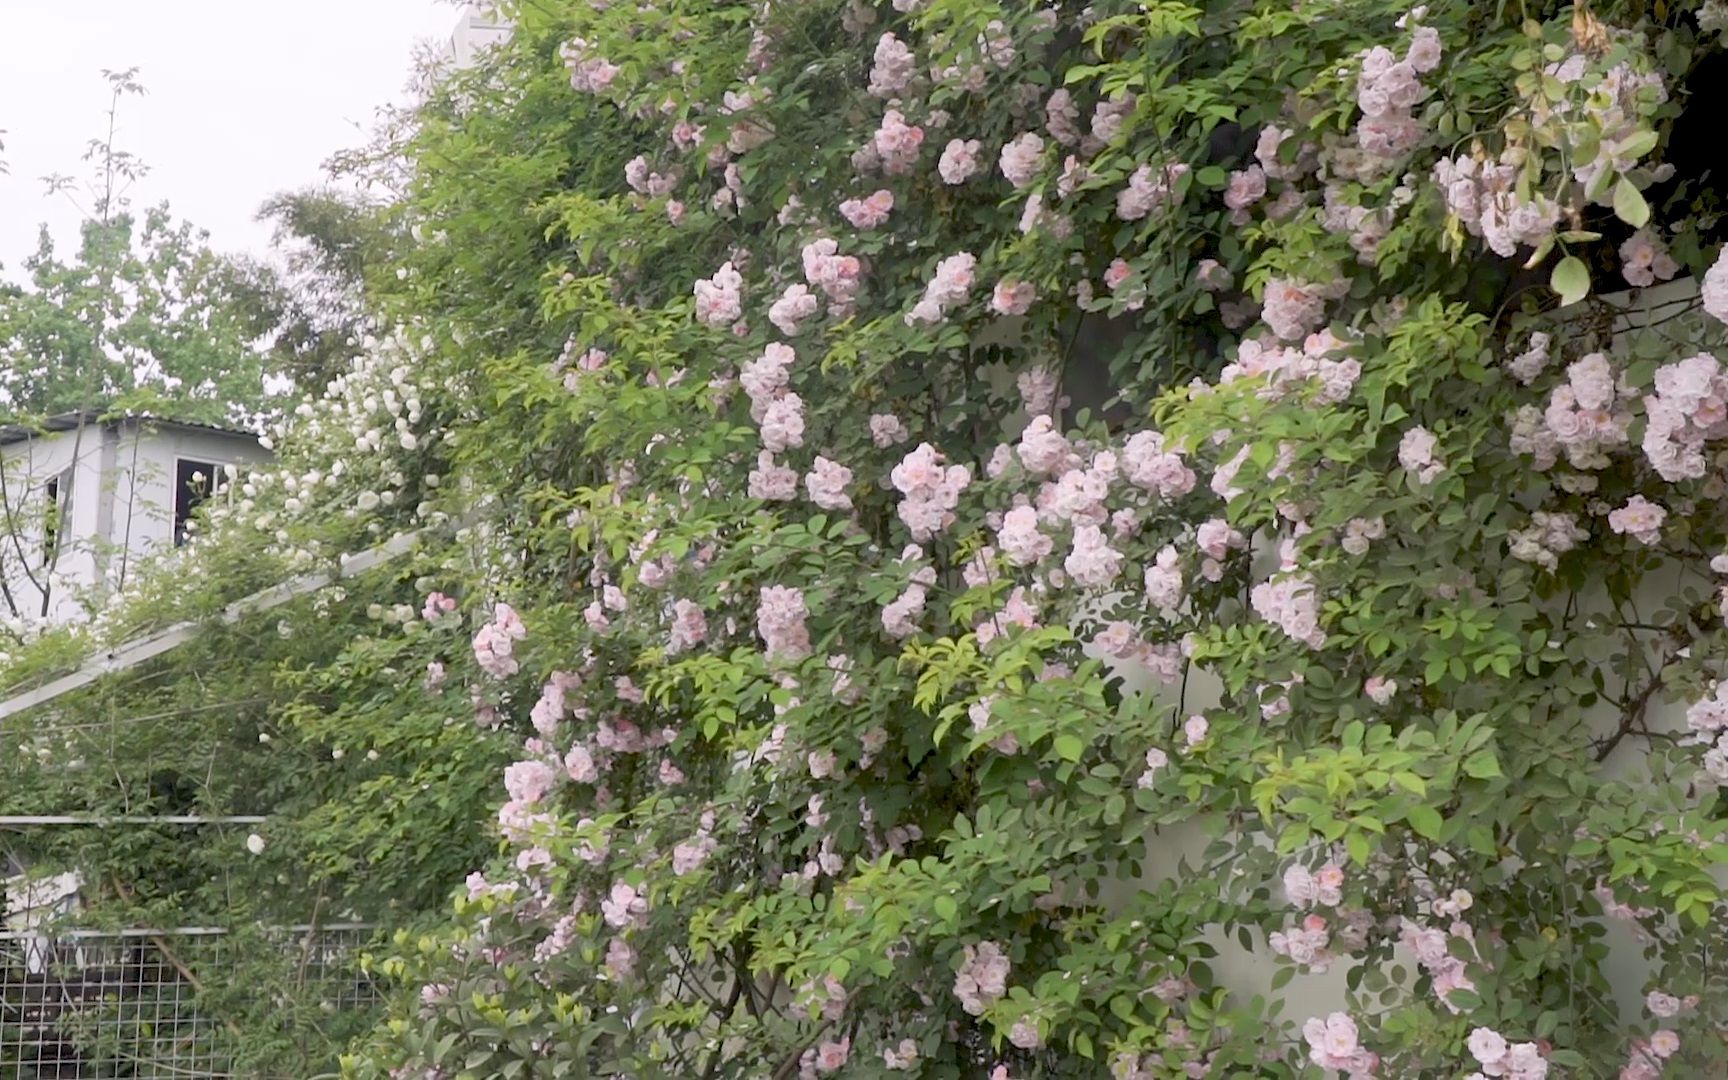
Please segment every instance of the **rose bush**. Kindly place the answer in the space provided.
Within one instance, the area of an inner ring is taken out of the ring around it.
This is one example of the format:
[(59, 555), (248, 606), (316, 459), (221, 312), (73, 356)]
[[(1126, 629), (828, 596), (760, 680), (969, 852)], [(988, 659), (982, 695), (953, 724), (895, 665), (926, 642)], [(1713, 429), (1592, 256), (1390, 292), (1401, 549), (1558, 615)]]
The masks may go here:
[[(480, 601), (473, 694), (485, 721), (521, 733), (521, 758), (500, 777), (502, 859), (469, 879), (448, 932), (410, 940), (381, 967), (415, 991), (347, 1068), (356, 1076), (1147, 1076), (1694, 1075), (1720, 1066), (1722, 807), (1724, 494), (1717, 472), (1728, 419), (1713, 192), (1682, 104), (1703, 85), (1724, 19), (1718, 5), (1061, 4), (832, 0), (797, 4), (507, 4), (516, 38), (432, 102), (395, 148), (413, 162), (410, 204), (444, 239), (409, 258), (417, 305), (452, 331), (441, 358), (464, 397), (456, 473), (491, 494), (492, 591)], [(1339, 1001), (1259, 995), (1221, 978), (1220, 948), (1245, 951), (1279, 986), (1330, 967), (1348, 972)], [(1625, 922), (1642, 944), (1646, 986), (1613, 986), (1606, 925)], [(1588, 297), (1699, 274), (1702, 295)], [(1650, 722), (1663, 701), (1693, 702), (1679, 731)]]
[[(293, 567), (415, 521), (461, 526), (409, 606), (346, 654), (391, 685), (374, 717), (344, 702), (339, 668), (306, 711), (308, 741), (408, 714), (462, 718), (416, 746), (497, 793), (501, 857), (467, 879), (448, 927), (402, 938), (376, 969), (405, 987), (393, 1016), (343, 1064), (353, 1076), (1296, 1076), (1708, 1075), (1720, 1067), (1724, 735), (1722, 445), (1728, 429), (1714, 159), (1688, 103), (1715, 87), (1720, 4), (1114, 3), (1009, 6), (984, 0), (603, 4), (505, 3), (516, 35), (474, 70), (451, 76), (375, 150), (419, 242), (375, 301), (406, 338), (283, 434), (312, 455), (228, 523)], [(1591, 298), (1690, 274), (1702, 288)], [(1344, 972), (1336, 1001), (1313, 989), (1319, 971)], [(338, 457), (366, 480), (328, 482)]]

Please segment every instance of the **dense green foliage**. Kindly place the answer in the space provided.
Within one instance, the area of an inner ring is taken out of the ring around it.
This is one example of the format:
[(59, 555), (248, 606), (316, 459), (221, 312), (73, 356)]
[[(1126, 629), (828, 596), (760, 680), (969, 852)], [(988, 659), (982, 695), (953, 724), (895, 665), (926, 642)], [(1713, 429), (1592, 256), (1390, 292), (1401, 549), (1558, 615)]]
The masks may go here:
[[(182, 799), (272, 814), (255, 858), (230, 834), (85, 848), (39, 856), (112, 874), (138, 903), (237, 905), (234, 874), (269, 890), (264, 919), (324, 908), (415, 926), (374, 969), (400, 992), (388, 1021), (343, 1059), (354, 1077), (1226, 1076), (1711, 1075), (1723, 1066), (1722, 889), (1727, 710), (1714, 683), (1728, 650), (1712, 558), (1728, 543), (1718, 462), (1728, 390), (1716, 358), (1728, 312), (1712, 166), (1686, 106), (1715, 84), (1717, 6), (1171, 2), (1043, 8), (986, 1), (609, 4), (509, 3), (516, 36), (472, 71), (451, 74), (367, 156), (401, 184), (397, 265), (367, 280), (380, 321), (404, 328), (282, 429), (283, 466), (258, 478), (194, 548), (209, 595), (140, 594), (101, 633), (229, 600), (251, 584), (423, 527), (421, 554), (235, 628), (33, 722), (183, 709), (194, 681), (257, 697), (246, 709), (170, 719), (171, 741), (219, 762)], [(109, 807), (152, 772), (45, 769), (25, 758), (15, 782)], [(230, 1014), (292, 1075), (278, 1017), (241, 1002)], [(434, 930), (426, 917), (478, 858), (495, 820), (504, 846)], [(1690, 272), (1703, 290), (1592, 297)], [(1657, 723), (1653, 704), (1688, 702), (1687, 725)]]

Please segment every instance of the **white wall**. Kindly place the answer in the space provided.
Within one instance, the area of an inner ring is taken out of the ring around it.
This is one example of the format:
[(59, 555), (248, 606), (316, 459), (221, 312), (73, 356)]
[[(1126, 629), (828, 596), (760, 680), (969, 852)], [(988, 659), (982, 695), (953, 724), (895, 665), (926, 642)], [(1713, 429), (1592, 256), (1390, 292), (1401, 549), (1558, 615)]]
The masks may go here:
[(473, 63), (480, 51), (486, 47), (500, 43), (508, 39), (512, 33), (510, 24), (499, 16), (486, 10), (487, 5), (469, 4), (463, 12), (461, 19), (451, 37), (451, 49), (455, 64), (459, 67), (465, 67)]
[[(172, 546), (177, 461), (185, 458), (219, 466), (263, 463), (271, 457), (251, 436), (169, 425), (152, 426), (132, 419), (49, 434), (7, 446), (0, 454), (4, 464), (5, 500), (0, 509), (0, 560), (14, 601), (24, 616), (62, 623), (83, 617), (86, 605), (125, 581), (144, 557)], [(51, 573), (47, 571), (41, 524), (46, 504), (43, 488), (49, 478), (70, 469), (71, 485), (63, 497), (60, 549)], [(13, 512), (10, 527), (4, 515), (8, 507)], [(44, 586), (50, 599), (44, 608)]]
[(108, 518), (97, 530), (113, 546), (105, 576), (119, 586), (137, 567), (140, 558), (173, 546), (173, 511), (178, 461), (184, 459), (211, 463), (217, 466), (258, 464), (271, 458), (250, 436), (183, 428), (142, 429), (135, 421), (127, 421), (115, 432), (113, 464), (110, 469)]
[[(89, 427), (80, 432), (68, 432), (8, 445), (0, 454), (0, 565), (5, 566), (5, 583), (12, 603), (24, 618), (43, 616), (43, 595), (53, 599), (91, 583), (89, 562), (78, 554), (94, 536), (101, 442), (97, 428)], [(51, 478), (70, 474), (70, 488), (62, 478), (61, 554), (49, 571), (43, 528), (48, 507), (45, 487)], [(62, 616), (51, 602), (47, 614), (50, 619)]]

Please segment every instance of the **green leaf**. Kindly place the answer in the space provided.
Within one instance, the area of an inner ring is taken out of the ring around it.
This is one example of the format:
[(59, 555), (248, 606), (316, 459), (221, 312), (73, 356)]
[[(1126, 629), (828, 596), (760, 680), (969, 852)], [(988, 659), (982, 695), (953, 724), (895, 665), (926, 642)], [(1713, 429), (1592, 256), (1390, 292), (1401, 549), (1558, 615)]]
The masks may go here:
[(1559, 295), (1562, 306), (1573, 304), (1583, 299), (1590, 291), (1590, 280), (1588, 270), (1582, 260), (1575, 256), (1567, 256), (1555, 265), (1551, 278), (1551, 286)]
[(1616, 185), (1613, 198), (1613, 210), (1620, 219), (1635, 228), (1641, 228), (1648, 223), (1650, 216), (1650, 209), (1644, 197), (1630, 179), (1622, 176)]
[(952, 897), (944, 894), (936, 896), (932, 905), (934, 911), (939, 918), (946, 922), (952, 922), (956, 920), (958, 913), (958, 904)]
[(1209, 188), (1221, 188), (1227, 185), (1228, 177), (1224, 169), (1218, 166), (1207, 166), (1197, 171), (1195, 175), (1197, 183)]
[(1085, 744), (1079, 737), (1071, 734), (1063, 734), (1056, 737), (1053, 742), (1054, 751), (1063, 759), (1072, 762), (1078, 762), (1084, 752)]
[(1371, 851), (1370, 843), (1366, 834), (1358, 831), (1350, 831), (1345, 838), (1345, 846), (1352, 860), (1359, 865), (1366, 865)]
[(1496, 757), (1491, 750), (1483, 749), (1469, 756), (1463, 764), (1464, 771), (1473, 778), (1482, 779), (1496, 778), (1503, 775)]
[(1654, 149), (1658, 141), (1658, 136), (1655, 130), (1643, 130), (1619, 143), (1617, 156), (1625, 160), (1635, 161)]
[(1407, 771), (1398, 771), (1393, 773), (1391, 778), (1393, 783), (1419, 797), (1425, 797), (1427, 793), (1426, 782), (1417, 774)]
[(1410, 809), (1406, 815), (1406, 819), (1416, 833), (1430, 840), (1438, 841), (1444, 822), (1442, 815), (1432, 807), (1425, 805), (1419, 805)]

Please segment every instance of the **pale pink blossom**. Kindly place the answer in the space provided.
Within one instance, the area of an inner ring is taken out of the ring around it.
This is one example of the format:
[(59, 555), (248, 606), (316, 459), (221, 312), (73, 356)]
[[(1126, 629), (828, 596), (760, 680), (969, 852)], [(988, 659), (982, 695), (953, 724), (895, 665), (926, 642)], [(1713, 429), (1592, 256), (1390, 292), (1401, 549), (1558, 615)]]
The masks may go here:
[(894, 414), (874, 414), (870, 417), (869, 426), (873, 444), (878, 448), (885, 449), (910, 439), (910, 432), (902, 421)]
[(951, 308), (965, 301), (969, 295), (975, 280), (976, 257), (966, 252), (960, 252), (939, 261), (920, 301), (904, 318), (908, 326), (920, 322), (933, 324), (943, 321)]
[(806, 491), (812, 502), (822, 509), (833, 511), (848, 511), (852, 509), (852, 502), (846, 490), (853, 480), (853, 472), (848, 468), (819, 455), (805, 478)]
[(966, 1013), (978, 1017), (1006, 993), (1006, 980), (1010, 971), (1010, 961), (996, 944), (987, 941), (975, 946), (968, 945), (963, 947), (963, 961), (954, 983), (954, 992)]
[(866, 230), (877, 228), (886, 222), (895, 204), (893, 192), (882, 189), (863, 199), (847, 199), (839, 205), (839, 213), (855, 228)]
[(692, 648), (706, 639), (708, 631), (705, 615), (700, 604), (687, 599), (679, 599), (673, 602), (673, 615), (667, 651), (671, 654), (676, 654)]
[(1724, 247), (1704, 277), (1700, 290), (1703, 307), (1706, 313), (1721, 322), (1728, 323), (1728, 247)]
[(742, 316), (742, 278), (730, 260), (721, 266), (711, 279), (697, 280), (694, 291), (697, 303), (697, 318), (710, 326), (729, 326)]
[(1036, 290), (1032, 283), (1003, 278), (994, 288), (991, 305), (992, 311), (1000, 315), (1009, 316), (1022, 315), (1029, 309), (1036, 296)]
[(1609, 527), (1617, 534), (1629, 535), (1644, 545), (1654, 545), (1661, 540), (1661, 529), (1668, 512), (1659, 505), (1650, 502), (1641, 495), (1634, 495), (1621, 507), (1610, 512), (1608, 516)]
[(816, 296), (803, 283), (795, 283), (788, 286), (780, 298), (769, 308), (768, 320), (783, 333), (789, 337), (797, 336), (803, 328), (803, 323), (817, 313), (820, 303)]
[(759, 453), (757, 467), (748, 474), (747, 493), (748, 498), (770, 501), (790, 501), (796, 498), (799, 475), (795, 469), (777, 464), (771, 451), (764, 450)]
[(1040, 531), (1037, 511), (1028, 505), (1009, 510), (1004, 516), (1002, 525), (997, 532), (997, 545), (1009, 562), (1018, 566), (1032, 565), (1050, 554), (1053, 548), (1053, 539)]
[(1006, 143), (1000, 153), (1000, 166), (1004, 175), (1016, 189), (1024, 188), (1035, 179), (1042, 166), (1042, 159), (1045, 146), (1043, 139), (1034, 132), (1025, 132)]
[(897, 109), (889, 109), (885, 114), (880, 127), (873, 137), (873, 146), (880, 159), (882, 170), (889, 175), (903, 175), (911, 172), (915, 166), (924, 137), (922, 127), (906, 124), (904, 115)]
[(1398, 453), (1400, 465), (1418, 485), (1428, 485), (1446, 468), (1436, 455), (1437, 437), (1422, 426), (1415, 426), (1406, 431), (1400, 441)]
[(1116, 205), (1117, 216), (1124, 221), (1141, 220), (1172, 201), (1176, 186), (1189, 170), (1187, 164), (1175, 164), (1156, 170), (1151, 165), (1142, 165), (1132, 174), (1127, 185), (1117, 196)]
[(980, 164), (981, 141), (953, 139), (945, 147), (938, 163), (938, 172), (944, 182), (949, 185), (963, 184), (978, 172)]
[(761, 591), (757, 611), (757, 626), (759, 634), (764, 643), (767, 657), (771, 660), (798, 661), (809, 655), (811, 646), (809, 632), (805, 622), (808, 612), (803, 594), (799, 589), (786, 586), (768, 586)]
[(867, 90), (873, 96), (890, 99), (902, 93), (909, 85), (916, 72), (916, 59), (911, 50), (892, 33), (884, 33), (878, 41), (874, 54), (874, 61)]

